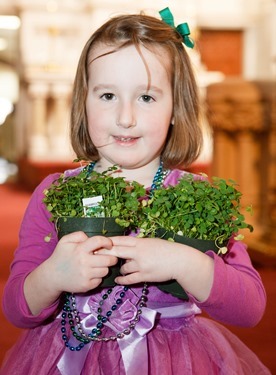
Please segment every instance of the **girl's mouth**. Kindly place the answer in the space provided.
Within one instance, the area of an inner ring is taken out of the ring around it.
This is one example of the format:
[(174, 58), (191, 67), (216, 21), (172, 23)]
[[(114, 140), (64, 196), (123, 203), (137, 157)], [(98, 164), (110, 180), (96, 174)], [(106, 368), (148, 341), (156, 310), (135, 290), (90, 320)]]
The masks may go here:
[(119, 142), (124, 143), (130, 143), (134, 142), (139, 138), (137, 137), (128, 137), (118, 136), (114, 136), (114, 139)]

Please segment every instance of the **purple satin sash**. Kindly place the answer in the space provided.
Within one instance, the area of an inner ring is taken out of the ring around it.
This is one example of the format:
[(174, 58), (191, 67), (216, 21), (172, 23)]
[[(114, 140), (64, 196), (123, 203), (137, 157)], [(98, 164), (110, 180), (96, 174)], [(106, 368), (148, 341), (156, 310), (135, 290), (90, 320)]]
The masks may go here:
[[(143, 307), (139, 322), (136, 324), (135, 328), (129, 335), (125, 335), (124, 338), (117, 340), (124, 364), (126, 375), (136, 375), (137, 373), (148, 374), (148, 365), (147, 334), (153, 328), (157, 315), (159, 319), (188, 318), (200, 313), (201, 311), (194, 303), (186, 302), (180, 303), (148, 303), (147, 307)], [(128, 292), (128, 298), (112, 315), (111, 321), (104, 324), (111, 328), (116, 334), (126, 328), (136, 315), (137, 309), (136, 305), (138, 298), (130, 289)], [(66, 348), (63, 353), (58, 363), (58, 368), (62, 375), (75, 374), (80, 374), (83, 368), (88, 353), (92, 345), (97, 345), (97, 342), (91, 342), (83, 347), (81, 351), (71, 351)], [(77, 307), (81, 317), (83, 330), (88, 334), (97, 323), (97, 308), (98, 306), (97, 297), (93, 296), (89, 297), (83, 297), (77, 296)], [(80, 343), (71, 335), (70, 342), (72, 345)], [(120, 293), (121, 287), (117, 287)]]

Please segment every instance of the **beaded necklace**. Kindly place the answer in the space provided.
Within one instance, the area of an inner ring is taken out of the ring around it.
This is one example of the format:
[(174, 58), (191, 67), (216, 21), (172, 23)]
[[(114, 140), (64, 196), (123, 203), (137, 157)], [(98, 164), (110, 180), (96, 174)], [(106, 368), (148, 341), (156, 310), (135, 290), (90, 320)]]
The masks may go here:
[[(148, 285), (144, 283), (141, 296), (137, 303), (138, 308), (135, 316), (126, 329), (111, 336), (107, 337), (100, 337), (105, 324), (108, 322), (111, 317), (113, 312), (123, 303), (123, 300), (129, 288), (125, 285), (120, 293), (120, 298), (117, 298), (115, 302), (105, 314), (103, 314), (103, 308), (105, 300), (111, 296), (113, 292), (113, 288), (109, 288), (102, 294), (97, 311), (97, 323), (90, 333), (86, 334), (83, 329), (81, 322), (80, 314), (77, 309), (76, 298), (73, 293), (65, 293), (65, 301), (61, 317), (61, 328), (62, 338), (66, 347), (73, 351), (79, 351), (87, 344), (93, 341), (101, 341), (106, 342), (121, 339), (132, 332), (139, 321), (142, 313), (142, 308), (146, 306), (148, 290)], [(148, 195), (151, 196), (154, 190), (159, 189), (162, 185), (170, 170), (163, 170), (163, 163), (162, 160), (155, 175)], [(67, 333), (66, 326), (67, 318), (70, 326), (70, 331), (75, 339), (80, 343), (74, 347), (69, 341), (69, 337)], [(91, 162), (86, 168), (87, 172), (87, 176), (89, 176), (93, 170), (96, 162)]]
[[(154, 190), (159, 189), (162, 185), (165, 179), (169, 172), (169, 170), (168, 169), (164, 169), (162, 160), (160, 163), (155, 175), (151, 186), (149, 190), (149, 196), (151, 196)], [(89, 176), (94, 169), (95, 165), (96, 165), (96, 161), (92, 161), (94, 162), (90, 162), (85, 168), (85, 169), (87, 173), (87, 177)]]

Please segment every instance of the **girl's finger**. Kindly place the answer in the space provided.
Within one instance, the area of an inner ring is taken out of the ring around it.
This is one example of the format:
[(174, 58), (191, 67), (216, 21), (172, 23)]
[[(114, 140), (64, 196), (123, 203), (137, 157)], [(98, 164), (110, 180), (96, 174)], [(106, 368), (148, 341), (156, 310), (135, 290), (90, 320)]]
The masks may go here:
[(102, 249), (96, 252), (99, 254), (112, 255), (122, 259), (129, 260), (134, 258), (136, 253), (137, 252), (135, 247), (123, 246), (113, 246), (111, 250), (108, 250)]
[(94, 252), (93, 254), (93, 258), (90, 258), (91, 260), (89, 265), (93, 268), (109, 267), (114, 265), (117, 264), (118, 260), (118, 258), (114, 256), (108, 255), (109, 256), (101, 255), (94, 255)]
[(76, 231), (78, 232), (73, 232), (69, 234), (65, 235), (61, 238), (59, 242), (62, 243), (77, 243), (85, 241), (88, 237), (85, 233), (81, 231)]
[(121, 266), (120, 271), (120, 273), (123, 275), (125, 275), (139, 271), (137, 269), (137, 266), (135, 262), (131, 261), (128, 261), (128, 260)]
[(132, 247), (136, 246), (137, 240), (137, 238), (130, 236), (114, 236), (113, 238), (112, 236), (112, 241), (113, 245), (118, 246), (127, 246)]
[(84, 241), (80, 243), (80, 248), (85, 251), (88, 252), (93, 252), (100, 249), (104, 248), (108, 250), (111, 250), (113, 244), (110, 238), (102, 236), (93, 236), (95, 237), (90, 237), (88, 238)]
[(113, 244), (111, 239), (109, 237), (99, 236), (88, 237), (84, 232), (80, 231), (76, 232), (73, 232), (69, 234), (64, 236), (61, 238), (60, 243), (64, 243), (62, 244), (69, 243), (82, 243), (81, 248), (88, 252), (96, 250), (102, 248), (111, 249)]
[(139, 272), (134, 272), (136, 273), (132, 273), (125, 276), (120, 276), (116, 277), (115, 282), (120, 285), (128, 285), (135, 284), (143, 282), (143, 281)]

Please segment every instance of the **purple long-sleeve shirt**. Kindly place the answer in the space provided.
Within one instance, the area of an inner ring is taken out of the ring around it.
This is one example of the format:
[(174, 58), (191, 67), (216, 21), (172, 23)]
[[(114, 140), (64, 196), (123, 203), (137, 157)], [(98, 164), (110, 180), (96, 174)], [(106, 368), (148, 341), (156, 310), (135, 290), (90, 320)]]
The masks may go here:
[[(60, 174), (55, 174), (47, 176), (33, 193), (22, 222), (19, 237), (19, 245), (15, 253), (14, 261), (11, 266), (11, 273), (4, 290), (3, 303), (3, 311), (9, 321), (20, 328), (32, 328), (41, 324), (56, 311), (59, 301), (41, 311), (39, 315), (33, 316), (28, 307), (23, 290), (24, 283), (26, 276), (50, 256), (56, 247), (58, 239), (54, 224), (49, 221), (50, 213), (46, 210), (43, 200), (43, 192)], [(247, 252), (245, 244), (232, 239), (229, 244), (229, 252), (222, 258), (210, 250), (206, 254), (214, 259), (214, 279), (211, 291), (207, 301), (199, 302), (190, 294), (190, 300), (216, 320), (229, 324), (247, 327), (256, 325), (262, 317), (266, 303), (266, 295), (262, 282), (258, 273), (253, 267)], [(166, 178), (165, 185), (176, 183), (178, 178), (183, 172), (174, 169)], [(66, 172), (68, 174), (77, 174), (79, 169)], [(51, 235), (51, 240), (47, 243), (44, 237)]]

